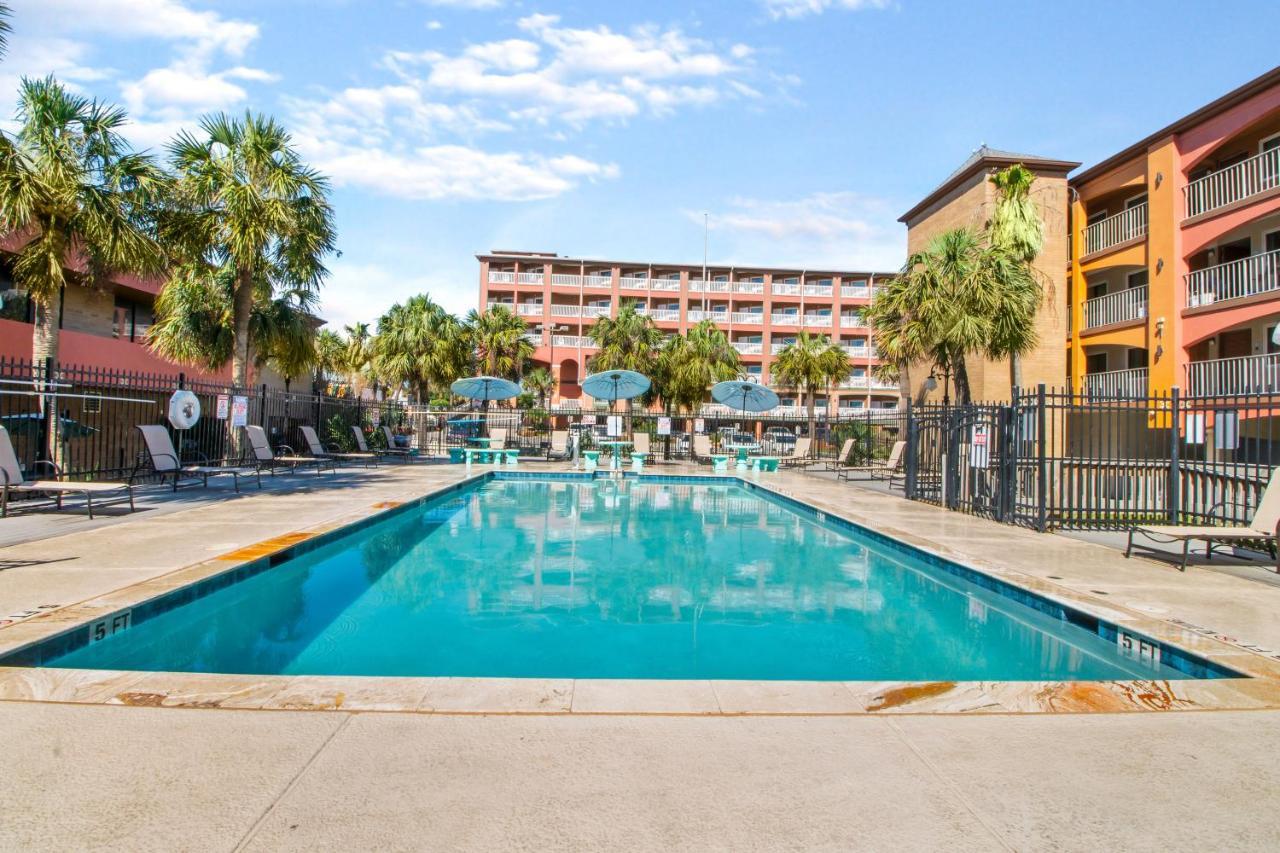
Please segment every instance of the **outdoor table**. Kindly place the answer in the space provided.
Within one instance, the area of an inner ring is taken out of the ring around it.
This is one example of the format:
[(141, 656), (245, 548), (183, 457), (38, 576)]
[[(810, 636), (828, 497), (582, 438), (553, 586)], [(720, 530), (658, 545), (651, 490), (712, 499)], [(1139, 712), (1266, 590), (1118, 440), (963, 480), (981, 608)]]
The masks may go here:
[(737, 461), (735, 466), (741, 470), (747, 469), (748, 455), (751, 452), (757, 452), (761, 449), (761, 445), (757, 443), (750, 443), (748, 444), (724, 444), (724, 449), (736, 452)]
[(596, 469), (598, 462), (600, 451), (596, 450), (584, 450), (582, 454), (584, 461), (584, 470), (588, 471), (592, 471)]
[(778, 457), (757, 456), (751, 458), (751, 466), (753, 471), (762, 472), (774, 472), (778, 471), (779, 461)]
[(473, 436), (467, 439), (468, 443), (474, 446), (482, 448), (488, 448), (490, 445), (491, 439), (487, 437)]
[(731, 455), (718, 453), (711, 454), (712, 464), (712, 472), (726, 472), (728, 461)]
[(450, 447), (448, 450), (451, 463), (460, 463), (464, 461), (465, 449), (460, 447)]
[(505, 457), (505, 463), (510, 466), (514, 466), (518, 465), (519, 452), (520, 452), (518, 448), (508, 448), (501, 451), (497, 451), (497, 453)]
[(625, 446), (630, 447), (633, 443), (628, 440), (606, 440), (598, 442), (601, 446), (612, 448), (612, 457), (610, 470), (618, 470), (621, 462), (621, 449)]

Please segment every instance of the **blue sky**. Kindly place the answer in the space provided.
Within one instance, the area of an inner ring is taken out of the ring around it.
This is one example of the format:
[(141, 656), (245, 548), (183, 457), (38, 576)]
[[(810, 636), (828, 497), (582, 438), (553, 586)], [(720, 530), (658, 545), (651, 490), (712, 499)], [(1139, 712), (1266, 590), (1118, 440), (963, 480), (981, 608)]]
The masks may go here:
[(1092, 163), (1272, 67), (1276, 60), (1273, 2), (1232, 2), (1230, 15), (1208, 16), (1202, 3), (1104, 2), (1049, 3), (838, 0), (738, 0), (630, 3), (511, 0), (15, 0), (9, 57), (0, 65), (0, 98), (8, 115), (19, 76), (53, 74), (86, 93), (127, 106), (134, 121), (130, 135), (139, 147), (156, 147), (209, 110), (269, 111), (289, 125), (304, 156), (332, 177), (343, 257), (334, 259), (321, 311), (335, 325), (376, 318), (389, 304), (423, 290), (455, 312), (476, 307), (478, 273), (474, 253), (499, 247), (640, 260), (700, 260), (703, 210), (710, 213), (712, 262), (890, 269), (901, 263), (906, 234), (896, 219), (980, 144)]

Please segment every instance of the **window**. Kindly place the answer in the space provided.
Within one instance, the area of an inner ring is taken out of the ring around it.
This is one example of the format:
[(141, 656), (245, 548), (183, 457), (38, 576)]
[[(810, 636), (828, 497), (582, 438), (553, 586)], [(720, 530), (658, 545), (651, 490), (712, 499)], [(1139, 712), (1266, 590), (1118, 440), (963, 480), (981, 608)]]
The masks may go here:
[(124, 340), (133, 341), (141, 341), (145, 336), (152, 322), (151, 307), (117, 295), (115, 302), (113, 325), (113, 337)]
[(1108, 288), (1108, 284), (1105, 280), (1095, 283), (1089, 283), (1087, 291), (1087, 299), (1092, 299), (1106, 295)]
[(1142, 348), (1129, 348), (1126, 353), (1126, 369), (1136, 369), (1148, 367), (1148, 353), (1146, 349)]
[(1127, 210), (1147, 203), (1148, 198), (1146, 193), (1141, 194), (1125, 200), (1125, 209)]
[(1106, 372), (1108, 368), (1108, 360), (1106, 352), (1086, 356), (1086, 373), (1092, 374)]
[(1264, 234), (1264, 252), (1271, 252), (1280, 250), (1280, 229)]
[(1148, 285), (1149, 279), (1149, 271), (1145, 269), (1128, 274), (1126, 278), (1127, 287), (1131, 289), (1137, 287), (1143, 287)]
[(1267, 327), (1266, 332), (1266, 348), (1267, 354), (1272, 354), (1280, 352), (1280, 345), (1275, 342), (1278, 328), (1275, 324)]
[(1089, 213), (1087, 219), (1087, 225), (1093, 225), (1107, 218), (1108, 214), (1108, 210), (1105, 208)]
[(1280, 134), (1277, 134), (1263, 139), (1259, 144), (1259, 153), (1262, 153), (1273, 150), (1280, 149)]

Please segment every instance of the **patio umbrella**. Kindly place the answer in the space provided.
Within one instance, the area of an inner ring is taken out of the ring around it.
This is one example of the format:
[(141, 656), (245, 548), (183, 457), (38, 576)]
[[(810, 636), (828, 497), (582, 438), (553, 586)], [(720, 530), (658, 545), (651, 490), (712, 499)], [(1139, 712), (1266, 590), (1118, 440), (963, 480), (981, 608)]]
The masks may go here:
[(777, 394), (770, 389), (757, 383), (739, 380), (718, 382), (711, 390), (712, 397), (716, 402), (738, 408), (743, 412), (764, 412), (777, 406), (779, 402)]
[(645, 393), (651, 386), (651, 381), (643, 375), (633, 370), (604, 370), (586, 377), (581, 384), (582, 391), (595, 399), (614, 401), (631, 399)]
[(483, 401), (487, 413), (489, 401), (509, 399), (519, 395), (522, 389), (517, 383), (501, 378), (489, 376), (479, 376), (456, 380), (451, 384), (450, 389), (453, 394), (475, 400)]

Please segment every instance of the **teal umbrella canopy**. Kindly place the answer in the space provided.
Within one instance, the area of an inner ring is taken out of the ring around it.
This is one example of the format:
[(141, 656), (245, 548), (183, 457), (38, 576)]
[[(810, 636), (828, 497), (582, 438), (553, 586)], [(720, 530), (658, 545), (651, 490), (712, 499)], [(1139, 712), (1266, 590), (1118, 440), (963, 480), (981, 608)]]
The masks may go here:
[(503, 400), (518, 396), (521, 392), (521, 387), (516, 383), (502, 378), (487, 376), (479, 376), (456, 380), (450, 387), (451, 392), (455, 395), (481, 401)]
[(718, 383), (711, 388), (712, 397), (716, 402), (734, 407), (744, 412), (763, 412), (774, 408), (780, 403), (776, 393), (763, 385), (743, 380), (731, 380)]
[(628, 370), (607, 370), (590, 375), (581, 382), (582, 391), (595, 399), (611, 401), (631, 399), (645, 393), (651, 386), (651, 381), (640, 373)]

